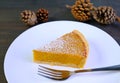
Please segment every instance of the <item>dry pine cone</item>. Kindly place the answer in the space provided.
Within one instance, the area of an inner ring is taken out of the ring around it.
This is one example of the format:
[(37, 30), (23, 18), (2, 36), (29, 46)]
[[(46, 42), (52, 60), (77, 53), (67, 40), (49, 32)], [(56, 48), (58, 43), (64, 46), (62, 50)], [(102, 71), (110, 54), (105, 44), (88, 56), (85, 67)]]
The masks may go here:
[(91, 4), (90, 0), (77, 0), (73, 6), (66, 5), (67, 8), (71, 8), (71, 12), (75, 19), (79, 20), (80, 21), (87, 21), (91, 19), (91, 12), (94, 8), (92, 2)]
[(45, 8), (40, 8), (37, 12), (37, 14), (36, 12), (38, 22), (44, 22), (48, 21), (48, 10), (44, 9)]
[(120, 21), (120, 18), (117, 16), (116, 15), (114, 9), (111, 7), (105, 6), (101, 6), (97, 8), (96, 9), (93, 13), (93, 18), (98, 22), (102, 24), (110, 24), (116, 21), (116, 20)]
[(32, 26), (36, 24), (37, 23), (37, 19), (36, 15), (33, 11), (29, 10), (25, 10), (21, 12), (21, 17), (23, 22), (27, 25)]

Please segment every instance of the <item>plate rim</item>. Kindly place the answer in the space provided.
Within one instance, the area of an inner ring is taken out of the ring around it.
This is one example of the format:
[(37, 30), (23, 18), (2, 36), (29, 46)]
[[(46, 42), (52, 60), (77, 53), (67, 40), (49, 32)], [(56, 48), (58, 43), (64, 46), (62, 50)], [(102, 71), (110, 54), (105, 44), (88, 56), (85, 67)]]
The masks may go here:
[(9, 46), (5, 54), (3, 65), (4, 67), (4, 74), (7, 81), (8, 81), (8, 78), (5, 71), (5, 66), (6, 58), (8, 55), (9, 50), (11, 46), (12, 46), (16, 39), (17, 40), (19, 37), (19, 36), (25, 33), (30, 30), (39, 26), (44, 25), (49, 23), (62, 22), (71, 22), (83, 24), (89, 26), (94, 27), (99, 30), (103, 32), (113, 39), (114, 42), (120, 47), (120, 46), (116, 40), (109, 34), (105, 31), (93, 25), (88, 24), (86, 23), (75, 21), (70, 21), (63, 20), (59, 21), (52, 21), (40, 24), (37, 25), (29, 28), (24, 31), (15, 38)]

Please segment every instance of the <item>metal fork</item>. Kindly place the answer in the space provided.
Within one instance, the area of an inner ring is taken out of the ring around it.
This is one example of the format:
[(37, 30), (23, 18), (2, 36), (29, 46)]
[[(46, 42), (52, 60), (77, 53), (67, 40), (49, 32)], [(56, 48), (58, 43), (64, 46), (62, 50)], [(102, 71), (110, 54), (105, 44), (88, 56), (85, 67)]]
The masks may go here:
[(120, 65), (117, 65), (105, 67), (98, 68), (88, 69), (77, 70), (73, 71), (63, 70), (58, 70), (49, 68), (39, 65), (38, 72), (39, 75), (52, 79), (57, 80), (64, 80), (70, 77), (71, 75), (82, 72), (87, 72), (100, 71), (120, 71)]

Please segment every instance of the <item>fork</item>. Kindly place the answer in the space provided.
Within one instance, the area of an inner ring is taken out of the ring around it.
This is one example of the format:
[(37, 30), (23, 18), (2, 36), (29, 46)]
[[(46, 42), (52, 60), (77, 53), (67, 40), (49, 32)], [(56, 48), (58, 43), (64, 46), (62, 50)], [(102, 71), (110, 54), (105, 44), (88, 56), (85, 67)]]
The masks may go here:
[(72, 71), (64, 70), (58, 70), (46, 67), (39, 65), (38, 70), (38, 74), (45, 77), (56, 80), (64, 80), (70, 77), (71, 75), (82, 72), (87, 72), (100, 71), (120, 71), (120, 65), (117, 65), (105, 67), (98, 68), (86, 69)]

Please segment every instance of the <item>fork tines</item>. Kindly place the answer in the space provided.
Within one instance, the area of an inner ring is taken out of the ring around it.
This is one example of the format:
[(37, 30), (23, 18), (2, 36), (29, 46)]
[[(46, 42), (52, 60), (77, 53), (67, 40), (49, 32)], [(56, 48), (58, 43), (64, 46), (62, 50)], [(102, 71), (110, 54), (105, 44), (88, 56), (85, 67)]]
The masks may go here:
[(58, 78), (58, 80), (62, 79), (61, 76), (62, 78), (62, 73), (60, 72), (57, 71), (59, 70), (55, 70), (48, 68), (44, 67), (40, 65), (39, 64), (38, 73), (40, 75), (48, 78), (57, 80)]

